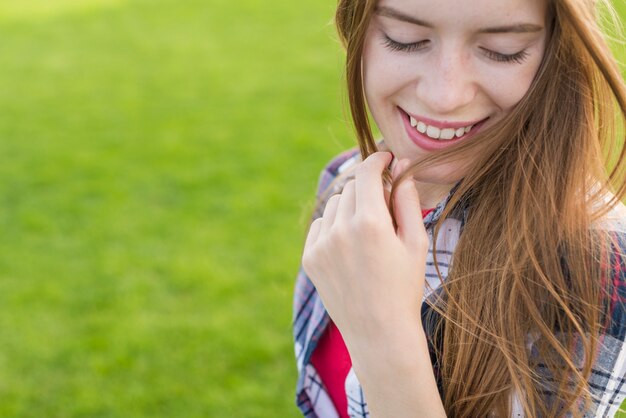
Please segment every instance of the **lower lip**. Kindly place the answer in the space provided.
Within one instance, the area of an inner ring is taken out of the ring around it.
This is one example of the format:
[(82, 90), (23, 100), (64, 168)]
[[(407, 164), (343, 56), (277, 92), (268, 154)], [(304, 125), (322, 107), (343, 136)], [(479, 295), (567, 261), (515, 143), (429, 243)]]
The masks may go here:
[(477, 133), (487, 119), (485, 119), (475, 124), (470, 131), (461, 137), (448, 140), (441, 140), (433, 139), (419, 132), (415, 128), (411, 126), (408, 114), (399, 108), (398, 109), (402, 118), (405, 128), (410, 139), (419, 147), (427, 151), (435, 151), (443, 149), (472, 137), (473, 135)]

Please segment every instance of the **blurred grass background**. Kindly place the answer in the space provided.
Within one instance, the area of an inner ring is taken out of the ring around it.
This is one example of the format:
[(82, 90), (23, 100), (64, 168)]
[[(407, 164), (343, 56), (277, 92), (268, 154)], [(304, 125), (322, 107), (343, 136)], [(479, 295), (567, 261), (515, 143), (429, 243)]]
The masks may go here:
[(270, 4), (253, 0), (23, 0), (0, 3), (0, 244), (0, 417), (299, 417), (294, 404), (295, 369), (291, 339), (291, 294), (318, 172), (330, 157), (354, 143), (342, 106), (342, 54), (331, 22), (335, 1)]

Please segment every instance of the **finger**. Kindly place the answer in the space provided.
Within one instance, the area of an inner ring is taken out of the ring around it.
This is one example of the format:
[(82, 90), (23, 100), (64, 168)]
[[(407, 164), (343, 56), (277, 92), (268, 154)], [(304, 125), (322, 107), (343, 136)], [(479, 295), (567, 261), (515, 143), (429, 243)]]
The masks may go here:
[(358, 166), (356, 173), (356, 182), (355, 186), (356, 200), (356, 210), (373, 210), (380, 213), (388, 213), (387, 207), (385, 203), (382, 173), (391, 161), (392, 155), (387, 152), (378, 152), (371, 155)]
[(320, 233), (322, 235), (326, 234), (329, 230), (333, 224), (336, 216), (336, 212), (338, 204), (341, 196), (337, 194), (330, 197), (326, 204), (323, 214), (321, 224), (322, 222)]
[(306, 252), (316, 242), (320, 232), (322, 223), (322, 218), (316, 218), (311, 224), (305, 241), (304, 250)]
[[(398, 186), (394, 198), (394, 213), (397, 226), (397, 233), (399, 238), (409, 247), (416, 249), (428, 244), (428, 240), (421, 215), (421, 210), (418, 192), (415, 186), (412, 176), (408, 175)], [(408, 162), (402, 162), (397, 169), (403, 171), (409, 166)]]
[(411, 162), (407, 159), (403, 159), (401, 160), (394, 160), (391, 167), (392, 179), (394, 180), (398, 178), (409, 166)]
[(336, 221), (347, 220), (353, 217), (355, 210), (356, 206), (355, 195), (355, 180), (349, 180), (345, 185), (343, 189), (339, 203), (337, 208)]
[[(391, 174), (392, 182), (396, 182), (403, 173), (408, 167), (411, 162), (407, 159), (403, 159), (401, 160), (396, 160), (395, 164), (392, 163)], [(396, 222), (395, 227), (397, 233), (397, 224), (397, 220), (393, 219)], [(388, 198), (388, 204), (391, 199), (391, 195)], [(397, 190), (396, 193), (397, 196)], [(389, 203), (388, 206), (389, 208)], [(394, 217), (395, 219), (395, 214)]]

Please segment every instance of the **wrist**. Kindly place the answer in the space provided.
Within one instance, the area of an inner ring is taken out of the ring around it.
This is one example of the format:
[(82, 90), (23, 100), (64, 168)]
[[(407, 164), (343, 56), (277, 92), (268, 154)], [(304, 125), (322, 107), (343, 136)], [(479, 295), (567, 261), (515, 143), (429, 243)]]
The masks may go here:
[(381, 324), (368, 323), (369, 326), (360, 327), (356, 332), (348, 332), (344, 337), (347, 346), (352, 357), (356, 358), (361, 357), (388, 358), (392, 360), (397, 358), (400, 362), (406, 356), (410, 357), (415, 354), (416, 350), (423, 348), (427, 350), (427, 339), (419, 316), (400, 321), (387, 321)]
[(351, 352), (353, 368), (361, 384), (372, 415), (378, 418), (391, 417), (445, 417), (445, 411), (440, 397), (429, 354), (426, 336), (420, 324), (419, 328), (414, 326), (400, 332), (395, 331), (384, 336), (390, 340), (378, 339), (367, 346), (352, 347), (355, 352)]
[(427, 339), (421, 324), (408, 327), (396, 327), (367, 340), (347, 345), (352, 359), (353, 366), (358, 375), (376, 375), (385, 374), (394, 375), (412, 370), (419, 364), (423, 364), (425, 358), (430, 365), (430, 356), (428, 350)]

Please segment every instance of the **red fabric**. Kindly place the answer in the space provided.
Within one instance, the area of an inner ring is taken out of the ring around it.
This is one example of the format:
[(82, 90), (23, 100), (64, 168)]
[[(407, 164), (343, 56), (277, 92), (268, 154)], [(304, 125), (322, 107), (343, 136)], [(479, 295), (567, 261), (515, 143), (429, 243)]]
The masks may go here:
[[(345, 380), (352, 366), (351, 359), (344, 341), (338, 329), (334, 323), (330, 321), (329, 325), (321, 337), (311, 357), (311, 363), (318, 373), (322, 382), (323, 382), (330, 397), (341, 418), (348, 418), (347, 407), (347, 399), (345, 389)], [(422, 217), (426, 217), (435, 208), (422, 210)]]
[(345, 381), (352, 365), (350, 357), (344, 341), (338, 329), (332, 321), (331, 321), (321, 338), (311, 357), (311, 363), (315, 368), (325, 386), (327, 391), (341, 418), (348, 418), (347, 409), (347, 399), (345, 389)]

